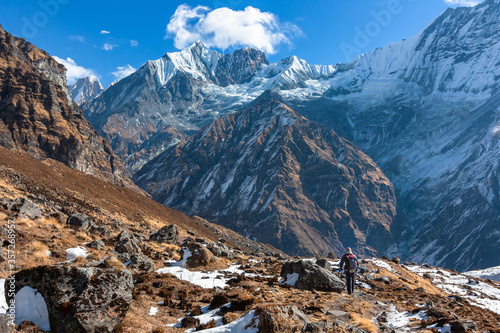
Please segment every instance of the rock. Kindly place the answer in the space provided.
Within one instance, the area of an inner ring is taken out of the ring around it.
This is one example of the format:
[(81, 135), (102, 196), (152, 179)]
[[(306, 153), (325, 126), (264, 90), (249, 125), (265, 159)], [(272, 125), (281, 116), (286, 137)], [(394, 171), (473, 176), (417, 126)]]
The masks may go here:
[(389, 261), (389, 258), (387, 256), (383, 255), (382, 254), (381, 259), (384, 260)]
[(187, 317), (182, 318), (180, 325), (183, 328), (195, 328), (199, 326), (200, 324), (200, 320), (197, 318), (191, 316), (187, 316)]
[(4, 209), (13, 211), (18, 213), (20, 218), (34, 219), (38, 218), (42, 216), (42, 210), (40, 206), (25, 198), (17, 198), (13, 200), (8, 200), (6, 199), (2, 200), (2, 205)]
[(101, 240), (97, 239), (93, 241), (86, 245), (87, 247), (92, 248), (98, 250), (106, 246), (105, 245)]
[(130, 239), (126, 239), (116, 245), (115, 250), (116, 252), (121, 253), (137, 254), (141, 253), (141, 249), (140, 248), (136, 242)]
[[(132, 275), (127, 270), (117, 269), (83, 268), (71, 267), (42, 266), (21, 271), (15, 274), (16, 288), (15, 293), (19, 292), (24, 287), (30, 287), (36, 290), (44, 299), (47, 306), (50, 324), (52, 332), (70, 332), (74, 333), (95, 332), (113, 332), (114, 328), (122, 322), (128, 310), (132, 297), (133, 284)], [(7, 294), (7, 303), (12, 298)]]
[(457, 321), (459, 320), (448, 323), (450, 324), (450, 332), (455, 333), (465, 333), (471, 330), (476, 332), (477, 328), (476, 323), (473, 321)]
[(82, 229), (83, 231), (87, 231), (94, 226), (92, 219), (88, 216), (83, 214), (78, 213), (76, 214), (71, 214), (68, 218), (66, 222), (66, 224), (76, 229)]
[(327, 254), (327, 258), (330, 259), (337, 259), (337, 256), (334, 254), (336, 253), (330, 252)]
[(282, 267), (281, 274), (280, 274), (283, 279), (288, 280), (294, 274), (296, 278), (295, 287), (299, 289), (325, 291), (342, 292), (345, 286), (345, 283), (332, 273), (321, 267), (309, 261), (300, 260), (294, 262), (290, 261), (285, 263)]
[(277, 253), (276, 256), (277, 259), (280, 260), (287, 260), (287, 256), (285, 256), (285, 255), (281, 253)]
[(356, 271), (360, 274), (365, 274), (365, 273), (370, 271), (368, 267), (369, 266), (367, 266), (363, 264), (362, 264), (358, 266), (358, 271)]
[(112, 235), (111, 229), (106, 225), (99, 225), (101, 226), (96, 226), (92, 228), (92, 232), (103, 237), (110, 238)]
[(151, 241), (161, 242), (170, 244), (174, 244), (177, 242), (179, 233), (175, 224), (170, 225), (166, 226), (163, 227), (155, 233), (150, 236), (149, 239)]
[(325, 321), (321, 321), (323, 322), (313, 322), (307, 323), (305, 324), (303, 329), (302, 332), (324, 332), (324, 331), (328, 326), (327, 322)]
[(116, 255), (116, 257), (120, 262), (125, 263), (130, 261), (131, 259), (131, 255), (128, 253), (120, 253)]
[(233, 254), (228, 246), (224, 244), (218, 243), (219, 244), (214, 244), (210, 243), (207, 247), (214, 255), (218, 257), (222, 257), (233, 258)]
[(399, 265), (400, 263), (400, 259), (397, 257), (393, 257), (392, 262)]
[(300, 332), (304, 326), (308, 321), (307, 316), (295, 306), (288, 305), (286, 306), (274, 306), (270, 307), (260, 306), (255, 311), (255, 315), (259, 320), (258, 327), (260, 332)]
[(375, 276), (373, 274), (369, 273), (368, 273), (364, 275), (365, 280), (370, 281), (375, 279)]
[(137, 245), (141, 243), (141, 239), (135, 235), (125, 230), (123, 231), (114, 239), (118, 242), (122, 242), (127, 240), (131, 240), (132, 241)]
[(195, 233), (191, 230), (187, 230), (187, 233), (192, 236), (195, 236)]
[(135, 254), (130, 257), (130, 262), (127, 266), (127, 268), (131, 269), (131, 270), (143, 272), (153, 272), (154, 270), (154, 264), (149, 258), (142, 254)]
[(200, 244), (192, 242), (193, 243), (186, 243), (182, 249), (182, 255), (186, 260), (186, 266), (191, 268), (195, 267), (204, 266), (211, 262), (215, 261), (216, 259), (212, 253), (212, 252)]
[(386, 276), (379, 276), (375, 278), (375, 281), (383, 282), (388, 285), (389, 283), (390, 285), (390, 278)]
[(325, 269), (330, 270), (331, 270), (331, 266), (329, 262), (325, 259), (321, 258), (323, 259), (317, 259), (315, 263), (319, 266)]
[(446, 310), (444, 308), (438, 307), (432, 307), (427, 309), (427, 314), (432, 317), (434, 317), (438, 319), (443, 318), (451, 318), (451, 314)]

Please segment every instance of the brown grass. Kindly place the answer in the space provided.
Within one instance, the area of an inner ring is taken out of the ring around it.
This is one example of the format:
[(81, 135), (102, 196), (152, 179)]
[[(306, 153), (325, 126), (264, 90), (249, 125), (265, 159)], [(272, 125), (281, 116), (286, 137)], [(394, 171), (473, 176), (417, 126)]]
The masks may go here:
[(376, 333), (379, 331), (378, 330), (374, 323), (370, 320), (361, 316), (360, 315), (355, 313), (350, 313), (351, 317), (352, 323), (361, 327), (370, 333)]

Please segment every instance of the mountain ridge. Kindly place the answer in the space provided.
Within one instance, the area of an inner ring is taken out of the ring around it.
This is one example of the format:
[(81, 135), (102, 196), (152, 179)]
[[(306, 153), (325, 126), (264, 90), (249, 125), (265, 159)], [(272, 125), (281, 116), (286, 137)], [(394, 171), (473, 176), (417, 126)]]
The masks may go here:
[(361, 253), (375, 253), (385, 250), (393, 244), (390, 240), (398, 238), (405, 228), (406, 218), (396, 203), (397, 199), (393, 186), (373, 162), (355, 146), (319, 124), (308, 120), (285, 105), (277, 94), (267, 91), (240, 111), (212, 122), (190, 138), (169, 149), (147, 164), (135, 175), (135, 181), (158, 201), (187, 213), (194, 214), (226, 226), (247, 236), (272, 245), (290, 254), (342, 253), (346, 247), (351, 246)]
[(0, 145), (8, 148), (28, 151), (32, 156), (39, 159), (52, 158), (60, 161), (73, 168), (106, 180), (141, 191), (132, 183), (120, 159), (114, 154), (110, 145), (94, 129), (84, 117), (82, 111), (72, 99), (66, 84), (65, 68), (44, 51), (37, 48), (25, 40), (11, 35), (0, 27)]

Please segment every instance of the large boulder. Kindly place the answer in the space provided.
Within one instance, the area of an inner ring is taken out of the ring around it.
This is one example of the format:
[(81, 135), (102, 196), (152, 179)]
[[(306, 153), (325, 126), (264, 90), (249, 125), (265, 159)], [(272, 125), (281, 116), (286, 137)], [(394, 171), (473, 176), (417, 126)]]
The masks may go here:
[(141, 253), (141, 250), (138, 244), (134, 241), (130, 239), (124, 239), (126, 240), (122, 241), (116, 245), (115, 250), (116, 252), (121, 253), (127, 253), (132, 255)]
[(137, 244), (140, 244), (142, 241), (141, 237), (140, 237), (137, 235), (131, 233), (126, 230), (122, 231), (115, 239), (117, 242), (121, 242), (126, 240), (130, 240)]
[(214, 243), (209, 243), (207, 246), (208, 250), (210, 250), (214, 255), (218, 257), (222, 257), (233, 258), (234, 256), (229, 247), (226, 245), (222, 243), (212, 244)]
[(123, 231), (114, 239), (118, 242), (115, 247), (115, 251), (119, 253), (127, 253), (131, 255), (135, 254), (139, 254), (142, 252), (139, 245), (143, 239), (127, 231)]
[[(52, 332), (70, 332), (74, 333), (93, 332), (113, 332), (114, 328), (124, 319), (132, 299), (133, 281), (131, 273), (127, 270), (121, 269), (79, 268), (75, 267), (41, 266), (20, 271), (13, 276), (15, 280), (15, 293), (30, 291), (38, 298), (43, 297), (44, 303), (38, 300), (36, 304), (46, 304), (50, 326)], [(33, 306), (32, 311), (26, 309), (25, 313), (32, 313), (40, 307), (25, 302), (27, 307)], [(7, 292), (8, 303), (13, 297)], [(9, 279), (7, 279), (5, 288), (8, 290)], [(16, 322), (20, 322), (24, 318), (16, 318)]]
[(172, 225), (165, 226), (163, 227), (155, 233), (151, 235), (149, 239), (153, 241), (171, 244), (175, 244), (177, 242), (179, 233), (176, 225), (172, 223)]
[(182, 250), (182, 256), (186, 263), (186, 267), (190, 267), (192, 268), (206, 265), (216, 260), (215, 256), (207, 248), (200, 244), (195, 242), (190, 242), (192, 243), (187, 243), (183, 245)]
[(285, 281), (286, 284), (292, 285), (298, 289), (323, 291), (332, 292), (342, 292), (345, 286), (345, 283), (339, 279), (336, 275), (310, 261), (300, 260), (294, 262), (290, 261), (285, 263), (282, 267), (281, 276)]
[(130, 257), (130, 260), (127, 266), (130, 269), (137, 272), (153, 272), (154, 270), (154, 264), (149, 258), (142, 254), (135, 254)]
[(80, 229), (84, 231), (87, 231), (94, 227), (94, 224), (92, 219), (88, 216), (83, 214), (78, 213), (76, 214), (71, 214), (68, 218), (66, 222), (69, 226), (76, 229)]

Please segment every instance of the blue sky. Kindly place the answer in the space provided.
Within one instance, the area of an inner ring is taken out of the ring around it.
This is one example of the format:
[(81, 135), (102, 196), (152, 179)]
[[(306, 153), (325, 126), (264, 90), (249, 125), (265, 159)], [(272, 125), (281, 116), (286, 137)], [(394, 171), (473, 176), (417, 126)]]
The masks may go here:
[(272, 63), (293, 54), (312, 64), (333, 64), (346, 61), (360, 53), (368, 52), (377, 47), (412, 36), (420, 31), (447, 8), (462, 5), (473, 5), (481, 0), (298, 0), (276, 1), (262, 0), (246, 1), (240, 0), (182, 1), (162, 0), (122, 1), (68, 0), (17, 0), (0, 2), (0, 24), (9, 32), (16, 36), (22, 37), (56, 57), (68, 67), (68, 80), (73, 81), (79, 76), (93, 73), (99, 77), (104, 86), (140, 66), (147, 60), (159, 58), (167, 52), (173, 52), (189, 44), (194, 38), (198, 38), (211, 47), (223, 52), (229, 52), (242, 46), (251, 46), (265, 50)]

